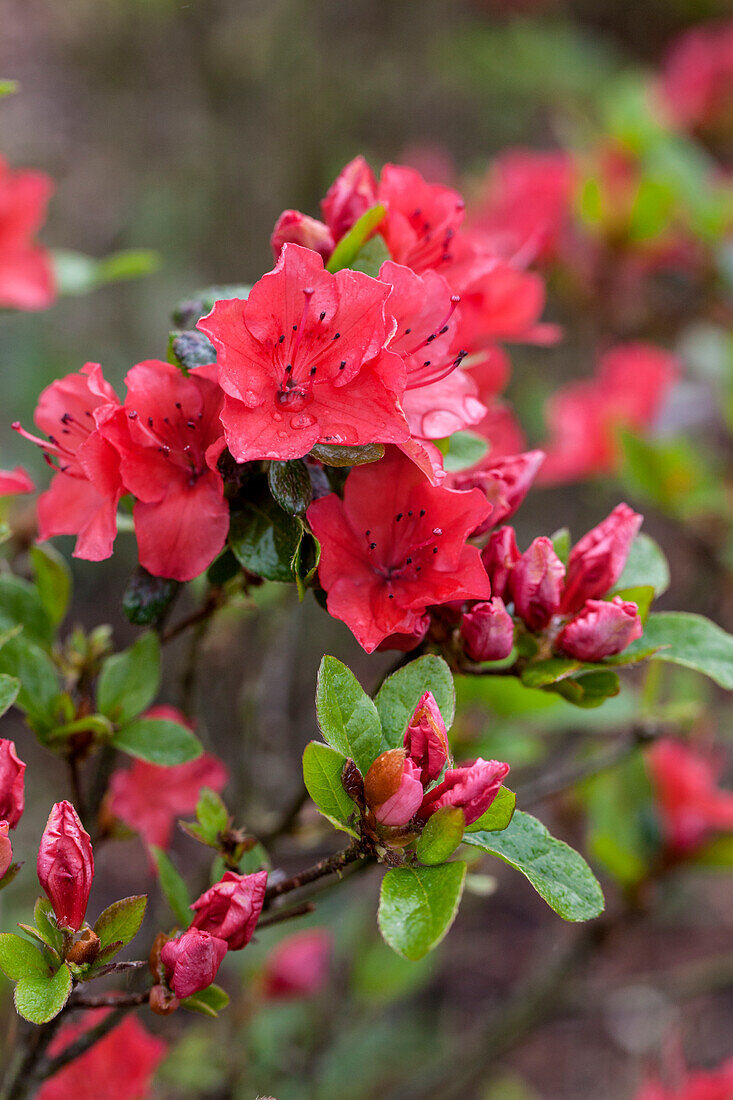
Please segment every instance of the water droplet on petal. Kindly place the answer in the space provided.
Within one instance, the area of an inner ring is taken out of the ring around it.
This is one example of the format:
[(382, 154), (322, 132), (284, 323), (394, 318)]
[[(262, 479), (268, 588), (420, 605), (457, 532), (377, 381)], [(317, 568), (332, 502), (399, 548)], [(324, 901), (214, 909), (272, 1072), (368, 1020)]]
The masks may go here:
[(243, 397), (243, 401), (248, 407), (253, 408), (261, 403), (260, 399), (257, 393), (252, 390), (247, 390)]
[(289, 436), (288, 435), (287, 431), (281, 430), (277, 432), (279, 439), (285, 439)]
[(277, 422), (281, 422), (283, 418), (281, 414), (277, 411), (273, 413), (273, 419)]
[(315, 417), (307, 413), (301, 413), (290, 418), (290, 426), (294, 429), (298, 430), (307, 428), (311, 426), (315, 423)]

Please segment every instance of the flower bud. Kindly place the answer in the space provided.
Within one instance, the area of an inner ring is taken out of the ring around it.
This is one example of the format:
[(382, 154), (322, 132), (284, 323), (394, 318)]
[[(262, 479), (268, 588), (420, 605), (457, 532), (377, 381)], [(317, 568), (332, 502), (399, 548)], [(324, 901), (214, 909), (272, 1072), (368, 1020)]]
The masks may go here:
[(160, 984), (156, 984), (150, 989), (149, 1006), (154, 1014), (161, 1016), (167, 1016), (176, 1011), (180, 1003), (177, 997), (169, 990), (164, 986)]
[(509, 590), (509, 582), (512, 571), (520, 557), (516, 542), (516, 536), (513, 528), (506, 526), (493, 531), (481, 555), (482, 561), (490, 580), (492, 594), (507, 601)]
[(87, 964), (93, 963), (99, 954), (101, 945), (100, 940), (96, 933), (91, 928), (86, 928), (72, 945), (66, 954), (66, 960), (79, 966)]
[(530, 488), (545, 457), (544, 452), (537, 450), (490, 460), (482, 468), (454, 476), (453, 484), (456, 489), (480, 488), (493, 508), (489, 516), (472, 533), (478, 536), (510, 518), (518, 509)]
[(487, 761), (480, 758), (474, 762), (447, 771), (443, 780), (436, 788), (426, 795), (419, 812), (420, 818), (426, 819), (442, 807), (453, 806), (461, 809), (464, 815), (466, 826), (471, 825), (487, 810), (496, 796), (509, 769), (509, 765), (495, 760)]
[(85, 831), (73, 806), (66, 800), (53, 806), (40, 844), (37, 865), (37, 871), (40, 884), (50, 900), (59, 926), (79, 930), (84, 920), (94, 873), (94, 861), (90, 837)]
[(404, 747), (409, 758), (420, 770), (421, 785), (426, 786), (438, 777), (444, 767), (451, 759), (447, 733), (441, 713), (431, 692), (427, 691), (423, 694), (407, 727), (404, 738)]
[(636, 603), (624, 601), (621, 597), (616, 597), (611, 601), (587, 600), (579, 613), (564, 626), (557, 639), (557, 647), (570, 656), (582, 661), (598, 661), (621, 652), (633, 641), (642, 636), (643, 630)]
[(365, 798), (377, 821), (384, 826), (399, 827), (407, 824), (411, 819), (420, 805), (423, 795), (423, 787), (420, 781), (420, 771), (402, 748), (397, 748), (383, 753), (373, 762), (365, 777)]
[(371, 168), (362, 156), (358, 156), (342, 169), (321, 203), (321, 208), (324, 218), (337, 242), (366, 211), (377, 202), (377, 183)]
[(268, 998), (281, 1000), (310, 996), (320, 991), (327, 979), (329, 960), (333, 944), (332, 936), (324, 929), (312, 929), (289, 936), (276, 946), (266, 961), (263, 979), (264, 992)]
[(213, 981), (228, 949), (225, 941), (197, 928), (190, 928), (179, 937), (168, 941), (161, 950), (161, 960), (165, 968), (167, 978), (177, 998), (181, 1000), (208, 987)]
[(480, 601), (464, 614), (461, 621), (460, 632), (463, 640), (464, 650), (469, 659), (475, 662), (500, 660), (508, 656), (512, 650), (514, 635), (514, 623), (506, 608), (502, 599), (494, 597), (489, 601)]
[(9, 838), (9, 825), (7, 821), (2, 820), (0, 823), (0, 881), (3, 878), (12, 862), (13, 855), (11, 842)]
[(279, 216), (272, 233), (270, 241), (275, 260), (279, 259), (283, 244), (292, 243), (306, 247), (320, 254), (325, 261), (332, 254), (335, 244), (333, 236), (327, 225), (311, 217), (296, 210), (286, 210)]
[(547, 626), (551, 618), (559, 609), (564, 577), (564, 567), (554, 550), (550, 538), (540, 537), (535, 539), (516, 564), (511, 577), (511, 588), (516, 612), (531, 631), (539, 631)]
[(608, 517), (579, 540), (570, 553), (561, 609), (564, 613), (571, 613), (579, 610), (587, 599), (594, 599), (605, 595), (620, 577), (627, 560), (631, 546), (644, 518), (635, 512), (624, 502), (615, 507)]
[(264, 870), (248, 875), (242, 875), (229, 871), (225, 872), (221, 880), (199, 897), (191, 907), (196, 913), (192, 927), (208, 932), (226, 942), (230, 950), (240, 950), (248, 943), (253, 934), (263, 906), (268, 875)]
[(10, 740), (0, 739), (0, 819), (6, 820), (10, 828), (16, 827), (24, 811), (24, 776), (26, 765), (17, 756), (14, 743)]

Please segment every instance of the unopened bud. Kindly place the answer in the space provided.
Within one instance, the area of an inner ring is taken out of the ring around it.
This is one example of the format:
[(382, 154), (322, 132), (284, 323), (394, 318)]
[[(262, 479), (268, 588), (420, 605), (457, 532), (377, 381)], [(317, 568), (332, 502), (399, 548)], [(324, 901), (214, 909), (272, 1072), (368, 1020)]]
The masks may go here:
[(473, 763), (447, 771), (442, 782), (426, 796), (420, 809), (419, 817), (426, 819), (444, 806), (454, 806), (460, 808), (463, 812), (467, 826), (478, 820), (491, 804), (496, 796), (509, 769), (509, 765), (495, 760), (486, 761), (479, 758)]
[(404, 747), (409, 757), (420, 770), (421, 783), (426, 786), (438, 777), (446, 764), (450, 762), (450, 751), (446, 728), (439, 708), (432, 693), (427, 690), (419, 700), (404, 736)]
[(545, 536), (535, 539), (516, 564), (511, 577), (511, 589), (517, 614), (531, 631), (543, 630), (559, 608), (564, 578), (564, 567), (554, 550), (551, 540)]
[(226, 942), (230, 950), (240, 950), (248, 943), (253, 934), (262, 910), (267, 882), (268, 874), (265, 870), (249, 874), (241, 875), (231, 871), (226, 871), (221, 880), (199, 897), (191, 907), (196, 913), (192, 927), (208, 932)]
[(39, 881), (51, 903), (59, 926), (63, 928), (80, 929), (85, 915), (94, 874), (94, 863), (91, 839), (84, 829), (74, 808), (67, 800), (54, 805), (42, 837), (38, 853), (37, 870)]
[(563, 613), (571, 613), (579, 610), (586, 600), (598, 598), (608, 593), (621, 575), (627, 560), (632, 543), (644, 518), (635, 512), (624, 502), (615, 507), (608, 517), (579, 540), (570, 553), (561, 608)]
[(509, 581), (513, 570), (520, 557), (513, 528), (506, 526), (493, 532), (481, 554), (483, 564), (489, 577), (492, 595), (502, 598), (506, 601), (509, 597)]
[(24, 807), (24, 774), (27, 766), (18, 757), (15, 749), (15, 745), (11, 740), (0, 739), (0, 819), (7, 821), (9, 828), (16, 827), (23, 813)]
[(478, 662), (500, 660), (506, 658), (512, 651), (514, 635), (514, 624), (501, 598), (495, 597), (488, 601), (483, 601), (474, 605), (462, 618), (460, 630), (466, 654), (470, 660)]
[(610, 601), (588, 599), (579, 613), (564, 626), (557, 639), (557, 646), (563, 652), (582, 661), (598, 661), (621, 652), (633, 641), (642, 636), (643, 629), (636, 604), (618, 597)]
[(274, 228), (270, 241), (274, 257), (277, 261), (284, 244), (289, 243), (296, 244), (310, 249), (320, 254), (324, 260), (328, 259), (333, 251), (335, 244), (333, 235), (327, 225), (307, 215), (295, 210), (286, 210), (279, 217)]
[(160, 984), (156, 984), (150, 989), (149, 1007), (154, 1014), (161, 1016), (167, 1016), (176, 1011), (180, 1003), (175, 994), (164, 986)]
[(168, 941), (161, 950), (161, 960), (165, 968), (166, 978), (178, 998), (182, 1000), (208, 987), (214, 980), (223, 959), (228, 949), (225, 941), (205, 931), (194, 928), (190, 928), (179, 937)]
[(322, 213), (337, 242), (366, 211), (377, 202), (377, 183), (371, 168), (362, 156), (358, 156), (342, 169), (321, 203)]
[(149, 956), (149, 966), (153, 979), (157, 982), (163, 982), (165, 975), (165, 969), (161, 960), (161, 953), (163, 946), (167, 943), (170, 938), (165, 932), (159, 932), (155, 937), (152, 944)]
[(12, 862), (13, 855), (11, 842), (9, 838), (9, 827), (8, 822), (4, 820), (0, 822), (0, 881), (3, 878)]
[(484, 493), (492, 508), (490, 515), (473, 533), (476, 537), (512, 517), (521, 504), (530, 488), (545, 457), (543, 451), (532, 451), (488, 461), (479, 469), (454, 476), (453, 483), (455, 488), (463, 490), (478, 488)]
[(365, 778), (365, 798), (377, 821), (384, 826), (398, 827), (408, 824), (422, 801), (423, 791), (419, 770), (403, 749), (398, 748), (384, 752), (373, 762)]

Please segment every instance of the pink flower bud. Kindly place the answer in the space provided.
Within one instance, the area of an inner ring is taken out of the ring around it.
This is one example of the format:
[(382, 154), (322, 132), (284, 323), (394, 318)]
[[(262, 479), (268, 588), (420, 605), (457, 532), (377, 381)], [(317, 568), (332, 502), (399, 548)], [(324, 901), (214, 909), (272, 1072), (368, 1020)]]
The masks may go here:
[(463, 615), (460, 628), (465, 652), (469, 659), (475, 662), (500, 660), (508, 656), (512, 650), (514, 635), (514, 623), (506, 608), (502, 599), (494, 597), (489, 601), (479, 602)]
[(0, 879), (1, 881), (10, 866), (12, 861), (12, 846), (9, 837), (9, 825), (7, 821), (2, 820), (0, 823)]
[(580, 609), (586, 600), (600, 597), (606, 594), (620, 577), (627, 560), (631, 545), (644, 518), (635, 512), (624, 502), (615, 507), (608, 517), (579, 540), (570, 553), (561, 609), (564, 613), (571, 613)]
[(450, 751), (446, 729), (440, 710), (431, 692), (427, 691), (423, 694), (407, 727), (404, 738), (404, 747), (410, 760), (420, 769), (421, 785), (426, 786), (438, 777), (445, 765), (451, 761)]
[(310, 996), (320, 991), (328, 978), (328, 966), (333, 944), (332, 936), (324, 929), (312, 929), (289, 936), (276, 946), (266, 961), (263, 979), (265, 995), (272, 999), (287, 999)]
[(399, 827), (407, 824), (415, 814), (423, 798), (423, 786), (420, 780), (420, 770), (406, 754), (404, 749), (399, 748), (384, 752), (373, 762), (365, 777), (364, 786), (365, 798), (377, 821), (384, 826)]
[(493, 531), (481, 555), (483, 563), (490, 580), (492, 594), (506, 600), (509, 589), (509, 582), (512, 571), (520, 557), (513, 528), (506, 526)]
[(476, 528), (473, 535), (479, 535), (507, 520), (517, 511), (532, 484), (545, 457), (544, 452), (538, 450), (497, 458), (480, 468), (455, 477), (453, 481), (453, 487), (464, 490), (477, 487), (482, 490), (492, 507), (489, 517)]
[(557, 639), (558, 648), (570, 656), (582, 661), (598, 661), (621, 652), (633, 641), (642, 636), (643, 630), (636, 603), (624, 601), (621, 597), (616, 597), (611, 601), (587, 600), (579, 613), (564, 626)]
[(322, 214), (336, 241), (346, 233), (366, 210), (375, 205), (377, 198), (377, 183), (371, 168), (362, 156), (358, 156), (342, 169), (321, 203)]
[(90, 837), (85, 831), (73, 806), (66, 800), (54, 805), (42, 837), (38, 853), (37, 872), (40, 884), (50, 900), (59, 925), (77, 931), (81, 928), (85, 915), (94, 874), (94, 861)]
[(444, 806), (452, 806), (462, 809), (467, 826), (476, 821), (490, 806), (509, 771), (509, 765), (495, 760), (487, 761), (479, 758), (475, 762), (447, 771), (443, 780), (433, 791), (426, 795), (419, 812), (420, 818), (426, 819)]
[(24, 811), (24, 776), (26, 765), (17, 756), (14, 743), (10, 740), (0, 739), (0, 819), (6, 820), (10, 828), (16, 827)]
[(192, 926), (226, 941), (230, 950), (240, 950), (250, 941), (262, 910), (267, 882), (267, 872), (263, 871), (243, 876), (227, 870), (221, 880), (204, 893), (191, 907), (197, 912)]
[(545, 536), (535, 539), (516, 564), (511, 577), (511, 589), (517, 613), (531, 631), (538, 631), (545, 628), (551, 618), (559, 609), (565, 571), (562, 563), (554, 551), (551, 540)]
[(327, 225), (296, 210), (286, 210), (279, 216), (272, 233), (270, 241), (275, 260), (279, 259), (283, 244), (292, 243), (306, 247), (320, 254), (325, 261), (331, 254), (335, 245), (333, 235)]
[(208, 987), (214, 980), (223, 959), (228, 950), (226, 941), (192, 926), (178, 938), (166, 942), (161, 951), (161, 959), (165, 969), (168, 981), (176, 995), (181, 1000)]

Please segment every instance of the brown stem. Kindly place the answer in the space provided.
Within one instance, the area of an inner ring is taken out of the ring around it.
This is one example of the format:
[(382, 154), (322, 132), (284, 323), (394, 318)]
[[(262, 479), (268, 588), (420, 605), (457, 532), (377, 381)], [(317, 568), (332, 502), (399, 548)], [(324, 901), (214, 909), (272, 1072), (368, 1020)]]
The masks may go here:
[(121, 1007), (126, 1008), (139, 1006), (147, 1003), (150, 997), (150, 989), (140, 992), (123, 993), (116, 991), (94, 995), (77, 992), (72, 995), (68, 1003), (70, 1008), (78, 1008)]
[(147, 961), (139, 960), (133, 960), (107, 964), (95, 971), (93, 976), (95, 980), (105, 976), (130, 970), (136, 970), (144, 968), (149, 965)]
[(219, 609), (223, 601), (223, 595), (219, 588), (211, 591), (205, 603), (199, 608), (166, 630), (161, 633), (161, 643), (166, 644), (191, 627), (206, 621)]
[(316, 907), (314, 902), (308, 901), (288, 909), (277, 911), (259, 920), (257, 926), (258, 931), (263, 928), (308, 914), (314, 911)]
[(362, 840), (357, 840), (349, 848), (323, 859), (310, 868), (300, 872), (295, 875), (274, 884), (266, 890), (264, 906), (267, 909), (273, 900), (290, 892), (328, 875), (339, 872), (348, 865), (364, 858), (367, 854)]

